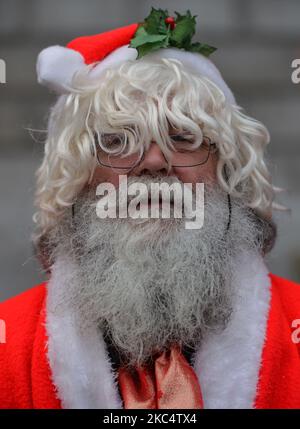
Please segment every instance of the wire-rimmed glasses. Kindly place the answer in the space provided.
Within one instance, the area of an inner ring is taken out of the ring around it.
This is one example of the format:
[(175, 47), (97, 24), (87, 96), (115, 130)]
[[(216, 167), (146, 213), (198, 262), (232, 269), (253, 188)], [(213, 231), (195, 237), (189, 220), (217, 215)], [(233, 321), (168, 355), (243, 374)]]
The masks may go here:
[[(180, 132), (182, 133), (170, 134), (170, 136), (174, 149), (171, 153), (171, 158), (169, 162), (171, 166), (176, 168), (193, 167), (205, 164), (209, 160), (210, 154), (216, 152), (216, 144), (211, 142), (210, 138), (205, 135), (201, 144), (201, 145), (195, 148), (195, 136), (188, 132)], [(122, 154), (122, 149), (124, 146), (124, 135), (122, 134), (110, 133), (101, 135), (101, 141), (105, 148), (108, 148), (108, 151), (104, 150), (100, 147), (97, 134), (95, 134), (95, 140), (97, 148), (97, 160), (100, 165), (111, 168), (115, 170), (130, 171), (137, 167), (143, 160), (145, 156), (145, 151), (142, 153), (137, 152), (127, 155)], [(164, 154), (163, 155), (168, 162)]]

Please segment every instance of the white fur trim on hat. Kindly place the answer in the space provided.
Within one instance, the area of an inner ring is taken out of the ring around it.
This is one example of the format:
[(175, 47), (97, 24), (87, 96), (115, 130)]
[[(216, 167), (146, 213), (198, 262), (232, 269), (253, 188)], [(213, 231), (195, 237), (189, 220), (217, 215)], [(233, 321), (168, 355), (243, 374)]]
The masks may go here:
[[(86, 66), (83, 58), (81, 54), (75, 50), (58, 46), (53, 46), (42, 51), (39, 55), (37, 63), (38, 82), (59, 93), (69, 92), (74, 74)], [(235, 99), (232, 92), (222, 77), (220, 72), (211, 60), (198, 53), (190, 52), (175, 48), (163, 48), (146, 55), (148, 59), (172, 58), (180, 61), (189, 69), (197, 74), (203, 75), (208, 78), (222, 90), (227, 100), (231, 104), (235, 104)], [(126, 61), (136, 60), (137, 56), (137, 49), (128, 47), (130, 45), (125, 45), (116, 49), (95, 66), (90, 72), (91, 79), (95, 79), (100, 78), (104, 71), (112, 67), (116, 67)]]

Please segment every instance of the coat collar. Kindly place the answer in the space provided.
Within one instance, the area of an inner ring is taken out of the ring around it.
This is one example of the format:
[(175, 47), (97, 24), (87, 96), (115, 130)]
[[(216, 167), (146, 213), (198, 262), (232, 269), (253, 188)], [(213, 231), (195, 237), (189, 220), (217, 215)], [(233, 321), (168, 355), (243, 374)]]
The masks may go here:
[[(255, 399), (262, 353), (265, 337), (270, 301), (270, 290), (271, 284), (267, 269), (260, 255), (245, 253), (238, 257), (236, 265), (237, 269), (233, 279), (235, 292), (233, 314), (225, 330), (211, 334), (204, 338), (200, 348), (195, 354), (193, 366), (201, 386), (205, 408), (253, 408)], [(57, 388), (63, 408), (92, 408), (113, 409), (122, 408), (122, 402), (118, 390), (117, 383), (102, 334), (93, 328), (83, 336), (76, 328), (73, 313), (58, 315), (54, 312), (56, 293), (64, 287), (72, 270), (71, 262), (61, 258), (54, 265), (48, 286), (46, 327), (48, 336), (48, 357), (52, 373), (52, 379)]]

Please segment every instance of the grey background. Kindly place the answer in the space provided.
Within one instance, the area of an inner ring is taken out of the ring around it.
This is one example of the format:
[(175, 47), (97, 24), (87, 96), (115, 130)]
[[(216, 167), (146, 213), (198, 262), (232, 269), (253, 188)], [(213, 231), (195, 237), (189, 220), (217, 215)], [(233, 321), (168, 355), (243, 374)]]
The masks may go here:
[(7, 298), (40, 282), (43, 276), (32, 254), (30, 239), (32, 228), (34, 173), (41, 159), (43, 147), (41, 133), (35, 134), (35, 142), (27, 128), (44, 130), (49, 107), (56, 99), (36, 83), (35, 62), (40, 50), (53, 44), (65, 45), (69, 40), (80, 35), (97, 33), (142, 20), (149, 13), (151, 6), (168, 8), (171, 15), (175, 9), (182, 13), (189, 8), (193, 14), (197, 14), (198, 30), (195, 40), (205, 41), (219, 48), (213, 58), (236, 95), (238, 102), (249, 113), (265, 123), (271, 132), (272, 140), (268, 151), (275, 184), (286, 188), (287, 192), (279, 200), (291, 209), (291, 214), (278, 215), (279, 235), (276, 247), (268, 261), (271, 270), (277, 274), (300, 281), (300, 244), (299, 240), (300, 220), (299, 162), (300, 144), (300, 84), (296, 85), (291, 82), (291, 63), (294, 58), (300, 58), (300, 0), (221, 0), (126, 1), (114, 0), (0, 0), (0, 57), (7, 62), (7, 83), (0, 88), (0, 300)]

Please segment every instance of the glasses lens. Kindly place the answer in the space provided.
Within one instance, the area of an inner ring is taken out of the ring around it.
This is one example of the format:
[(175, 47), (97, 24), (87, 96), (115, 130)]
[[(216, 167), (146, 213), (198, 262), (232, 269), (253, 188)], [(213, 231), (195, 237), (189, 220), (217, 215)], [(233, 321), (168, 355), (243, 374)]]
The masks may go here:
[(135, 166), (138, 162), (140, 158), (140, 153), (135, 153), (128, 155), (123, 153), (126, 143), (125, 138), (123, 134), (102, 134), (101, 137), (101, 146), (99, 145), (97, 149), (97, 153), (98, 161), (103, 165), (111, 168), (118, 169), (129, 169)]
[[(207, 162), (211, 152), (212, 145), (210, 139), (205, 136), (200, 146), (197, 145), (196, 137), (192, 134), (188, 133), (181, 133), (183, 134), (170, 135), (174, 149), (173, 149), (171, 157), (171, 164), (175, 167), (189, 167), (203, 164)], [(100, 164), (117, 170), (129, 170), (135, 167), (141, 160), (141, 154), (138, 152), (128, 155), (124, 151), (126, 144), (125, 134), (101, 134), (101, 143), (97, 143), (97, 157)]]
[(195, 146), (195, 139), (187, 139), (184, 137), (177, 136), (179, 137), (175, 140), (173, 139), (174, 150), (172, 154), (172, 165), (175, 167), (186, 167), (203, 164), (207, 162), (210, 154), (211, 148), (211, 143), (209, 139), (205, 137), (199, 147)]

